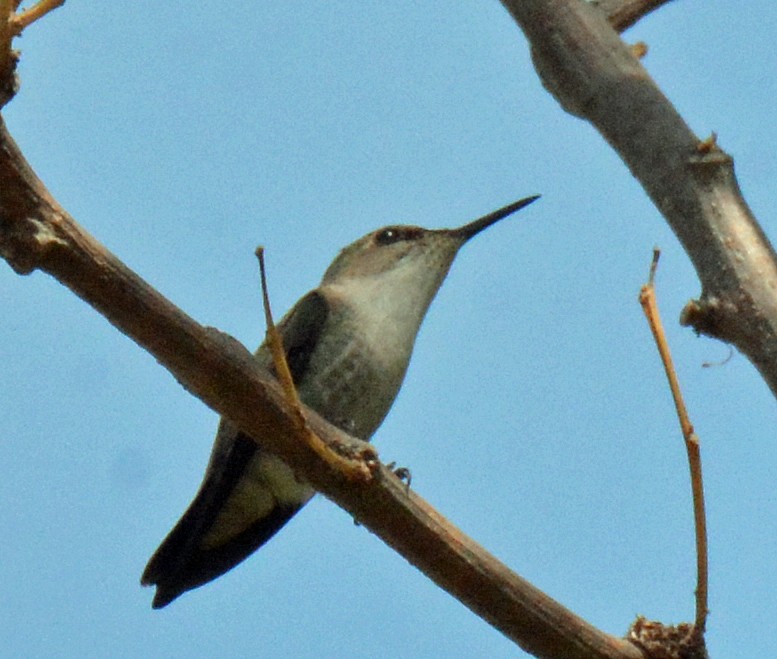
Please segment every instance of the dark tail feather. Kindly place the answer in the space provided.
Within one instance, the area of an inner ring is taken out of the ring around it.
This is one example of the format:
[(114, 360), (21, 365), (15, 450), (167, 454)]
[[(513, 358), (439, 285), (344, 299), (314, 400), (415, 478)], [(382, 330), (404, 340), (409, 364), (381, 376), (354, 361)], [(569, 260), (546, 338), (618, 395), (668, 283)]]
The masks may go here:
[(200, 586), (223, 574), (242, 561), (272, 537), (302, 506), (276, 506), (264, 517), (233, 538), (226, 544), (210, 548), (203, 548), (200, 544), (203, 534), (196, 516), (196, 498), (191, 507), (170, 533), (148, 563), (141, 579), (142, 585), (157, 585), (152, 605), (154, 609), (162, 608), (185, 592)]
[[(262, 455), (255, 442), (245, 435), (239, 433), (214, 454), (213, 464), (209, 465), (204, 482), (187, 510), (151, 558), (141, 578), (141, 585), (157, 585), (153, 605), (154, 609), (164, 607), (184, 592), (209, 582), (238, 564), (272, 537), (309, 499), (310, 494), (297, 501), (279, 501), (270, 488), (270, 484), (254, 481), (252, 476), (261, 460), (274, 459)], [(254, 485), (241, 492), (237, 487), (245, 478)], [(236, 495), (239, 506), (230, 512), (230, 503)]]

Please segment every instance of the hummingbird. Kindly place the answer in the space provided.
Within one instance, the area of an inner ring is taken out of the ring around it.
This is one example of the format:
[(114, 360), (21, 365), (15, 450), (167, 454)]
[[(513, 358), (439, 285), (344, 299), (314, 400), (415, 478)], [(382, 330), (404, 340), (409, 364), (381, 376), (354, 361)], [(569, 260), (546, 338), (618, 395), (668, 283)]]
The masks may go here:
[[(344, 248), (326, 271), (319, 286), (302, 297), (278, 324), (288, 364), (301, 401), (340, 429), (357, 438), (368, 441), (387, 415), (402, 385), (419, 328), (459, 249), (476, 234), (538, 199), (538, 194), (520, 200), (458, 228), (433, 230), (403, 225), (387, 226), (370, 233)], [(156, 585), (152, 608), (163, 608), (183, 593), (209, 582), (236, 566), (270, 539), (311, 499), (315, 492), (309, 484), (298, 479), (288, 465), (267, 451), (228, 420), (222, 417), (203, 481), (191, 504), (151, 558), (141, 578), (141, 585)], [(269, 346), (265, 340), (254, 356), (269, 377), (275, 377)]]

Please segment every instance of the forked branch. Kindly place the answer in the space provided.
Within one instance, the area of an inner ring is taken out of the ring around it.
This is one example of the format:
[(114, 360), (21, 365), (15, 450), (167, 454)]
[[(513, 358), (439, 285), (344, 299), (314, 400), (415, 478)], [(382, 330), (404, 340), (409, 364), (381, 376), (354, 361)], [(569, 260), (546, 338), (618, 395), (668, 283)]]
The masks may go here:
[[(64, 5), (65, 0), (41, 0), (33, 6), (19, 13), (13, 14), (9, 20), (10, 29), (13, 36), (17, 36), (21, 34), (24, 29), (47, 14), (55, 9)], [(21, 2), (14, 0), (14, 10), (18, 9)]]

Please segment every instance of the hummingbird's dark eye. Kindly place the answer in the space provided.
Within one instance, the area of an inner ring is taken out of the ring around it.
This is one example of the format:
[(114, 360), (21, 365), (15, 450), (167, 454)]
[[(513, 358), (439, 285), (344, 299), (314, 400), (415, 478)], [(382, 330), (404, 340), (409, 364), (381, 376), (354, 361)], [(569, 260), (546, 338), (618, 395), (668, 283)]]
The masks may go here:
[(412, 240), (420, 236), (422, 230), (418, 227), (398, 226), (387, 227), (378, 232), (375, 237), (375, 240), (378, 245), (387, 245), (406, 240)]
[(394, 243), (402, 239), (401, 235), (401, 231), (394, 227), (389, 227), (382, 230), (377, 234), (375, 239), (377, 244), (382, 245), (386, 245)]

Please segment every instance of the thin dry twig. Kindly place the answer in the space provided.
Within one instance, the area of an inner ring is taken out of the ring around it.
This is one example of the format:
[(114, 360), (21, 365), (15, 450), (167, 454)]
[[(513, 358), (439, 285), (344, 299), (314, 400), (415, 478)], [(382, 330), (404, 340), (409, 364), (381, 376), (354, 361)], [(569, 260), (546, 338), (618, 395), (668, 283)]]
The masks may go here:
[(350, 480), (366, 482), (373, 478), (377, 459), (376, 453), (370, 456), (368, 460), (347, 458), (334, 451), (314, 433), (307, 422), (287, 361), (281, 335), (273, 320), (269, 297), (264, 257), (264, 248), (260, 246), (255, 251), (259, 263), (263, 305), (267, 330), (266, 334), (271, 353), (276, 374), (283, 390), (290, 409), (293, 413), (295, 428), (300, 440), (306, 442), (320, 457)]
[(696, 541), (697, 568), (696, 613), (693, 634), (703, 638), (708, 610), (708, 556), (706, 519), (699, 438), (694, 431), (683, 397), (656, 301), (654, 281), (661, 250), (655, 248), (648, 281), (641, 289), (639, 299), (657, 346), (669, 384), (686, 447), (691, 477)]
[(266, 324), (266, 335), (273, 359), (273, 364), (282, 387), (290, 404), (299, 414), (302, 424), (304, 425), (304, 416), (301, 409), (300, 402), (286, 358), (282, 340), (273, 319), (269, 298), (263, 247), (256, 247), (255, 253), (259, 263), (263, 305)]
[[(14, 36), (20, 35), (24, 29), (55, 9), (64, 5), (65, 0), (40, 0), (37, 4), (19, 13), (12, 16), (9, 20), (10, 28)], [(14, 9), (17, 9), (21, 2), (14, 1)]]

